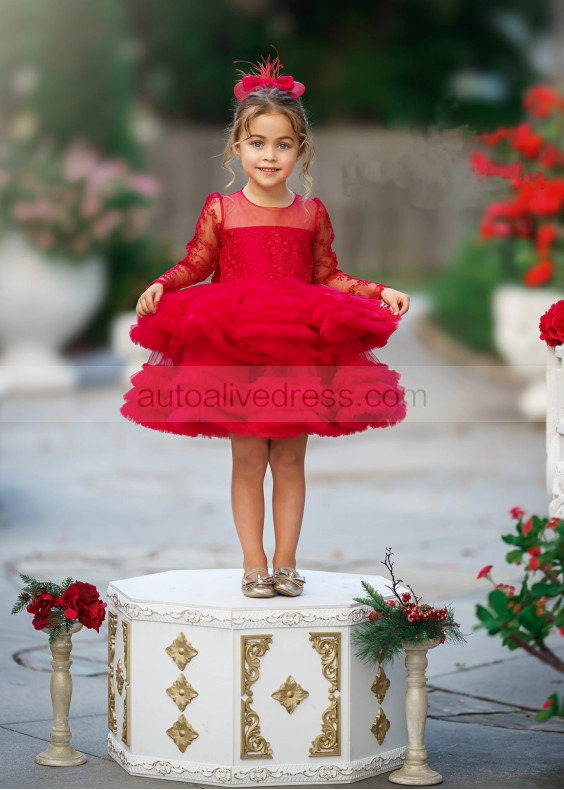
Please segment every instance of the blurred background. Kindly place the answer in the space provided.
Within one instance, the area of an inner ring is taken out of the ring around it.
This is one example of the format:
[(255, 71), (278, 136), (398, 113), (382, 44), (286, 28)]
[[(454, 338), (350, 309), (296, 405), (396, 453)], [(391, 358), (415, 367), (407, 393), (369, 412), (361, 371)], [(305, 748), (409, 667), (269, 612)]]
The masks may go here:
[[(2, 207), (0, 232), (23, 231), (36, 250), (72, 256), (75, 270), (94, 252), (105, 261), (98, 283), (99, 299), (86, 305), (82, 327), (69, 318), (69, 335), (60, 341), (64, 353), (104, 347), (110, 343), (112, 320), (132, 308), (148, 283), (181, 257), (207, 193), (223, 189), (231, 177), (221, 166), (226, 127), (231, 119), (238, 60), (256, 61), (277, 46), (284, 69), (308, 86), (304, 98), (318, 152), (313, 167), (314, 191), (329, 207), (336, 234), (335, 246), (343, 271), (387, 283), (400, 290), (433, 292), (433, 319), (439, 327), (472, 348), (495, 353), (488, 296), (499, 278), (491, 245), (475, 246), (477, 224), (496, 185), (478, 181), (469, 164), (473, 133), (517, 123), (522, 116), (522, 94), (534, 81), (553, 79), (561, 67), (558, 45), (564, 36), (559, 2), (506, 0), (389, 0), (357, 2), (349, 7), (333, 0), (303, 2), (284, 0), (167, 0), (0, 0), (0, 142), (9, 148), (11, 167), (23, 180), (21, 162), (35, 162), (30, 178), (53, 179), (36, 160), (46, 140), (61, 157), (78, 141), (97, 150), (99, 172), (115, 159), (128, 165), (116, 200), (107, 194), (105, 209), (122, 211), (145, 208), (137, 233), (128, 233), (123, 222), (98, 240), (97, 248), (72, 248), (81, 231), (77, 217), (56, 251), (30, 232), (31, 217), (14, 215), (14, 199)], [(160, 187), (133, 195), (131, 173), (150, 175)], [(229, 192), (245, 184), (240, 176)]]

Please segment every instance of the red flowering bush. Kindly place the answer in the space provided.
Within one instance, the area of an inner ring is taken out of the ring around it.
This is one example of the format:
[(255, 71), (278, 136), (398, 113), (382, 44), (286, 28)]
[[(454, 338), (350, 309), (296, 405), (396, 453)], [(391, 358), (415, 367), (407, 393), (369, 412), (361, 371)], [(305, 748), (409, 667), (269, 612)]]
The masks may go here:
[(480, 235), (484, 240), (503, 239), (507, 246), (508, 276), (533, 287), (551, 283), (564, 284), (564, 262), (562, 244), (562, 223), (564, 199), (564, 98), (552, 86), (538, 85), (530, 88), (524, 95), (523, 106), (529, 117), (514, 127), (502, 128), (490, 133), (477, 134), (473, 138), (484, 145), (486, 150), (473, 150), (470, 163), (480, 179), (486, 176), (497, 176), (508, 180), (510, 193), (507, 199), (494, 202), (488, 206), (480, 225)]
[(33, 617), (32, 624), (36, 630), (49, 629), (49, 642), (52, 643), (78, 621), (86, 627), (98, 631), (105, 618), (106, 603), (102, 601), (96, 587), (86, 582), (75, 581), (69, 576), (60, 586), (51, 582), (41, 582), (24, 574), (19, 575), (25, 583), (10, 613), (16, 614), (25, 608)]
[[(564, 662), (545, 644), (549, 634), (558, 633), (564, 638), (564, 520), (557, 518), (541, 518), (535, 515), (525, 518), (525, 511), (517, 507), (511, 509), (510, 514), (516, 521), (515, 532), (502, 536), (502, 540), (514, 548), (505, 555), (508, 564), (525, 565), (524, 576), (518, 591), (515, 586), (495, 583), (491, 575), (492, 565), (485, 566), (478, 574), (478, 578), (487, 578), (494, 587), (488, 596), (488, 606), (477, 605), (476, 613), (480, 622), (475, 628), (486, 628), (491, 636), (499, 634), (503, 642), (511, 651), (520, 648), (564, 674)], [(537, 720), (545, 720), (555, 715), (564, 716), (564, 700), (559, 701), (557, 696), (552, 694), (537, 714)]]
[(549, 346), (555, 346), (564, 343), (564, 300), (558, 300), (542, 315), (539, 323), (540, 335), (540, 339), (545, 341)]

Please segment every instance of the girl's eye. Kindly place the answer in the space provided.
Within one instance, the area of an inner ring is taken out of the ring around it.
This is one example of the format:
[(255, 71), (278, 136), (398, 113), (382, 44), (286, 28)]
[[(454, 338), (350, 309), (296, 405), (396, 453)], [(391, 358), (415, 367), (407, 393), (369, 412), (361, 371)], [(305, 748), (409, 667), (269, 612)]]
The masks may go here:
[(255, 146), (256, 145), (260, 145), (262, 144), (261, 141), (257, 140), (253, 141), (252, 141), (251, 145)]

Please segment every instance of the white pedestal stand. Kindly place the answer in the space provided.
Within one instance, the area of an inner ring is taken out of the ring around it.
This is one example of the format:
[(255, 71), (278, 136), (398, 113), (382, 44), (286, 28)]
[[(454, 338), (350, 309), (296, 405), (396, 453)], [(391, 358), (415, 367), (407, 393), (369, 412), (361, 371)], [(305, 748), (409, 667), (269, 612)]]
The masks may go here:
[(363, 595), (362, 578), (388, 598), (387, 581), (384, 577), (302, 570), (307, 582), (302, 595), (294, 598), (280, 595), (265, 599), (246, 598), (241, 591), (242, 570), (177, 570), (112, 582), (108, 588), (108, 752), (130, 774), (223, 786), (349, 783), (400, 767), (408, 738), (403, 707), (406, 686), (401, 662), (376, 670), (356, 657), (350, 637), (352, 630), (369, 609), (353, 600)]
[(408, 734), (408, 746), (405, 753), (405, 763), (400, 769), (392, 772), (388, 778), (393, 783), (410, 786), (431, 785), (442, 783), (442, 776), (427, 765), (427, 752), (424, 745), (424, 734), (426, 725), (428, 705), (427, 693), (425, 688), (426, 680), (425, 671), (428, 664), (427, 655), (427, 650), (436, 647), (439, 643), (439, 639), (423, 642), (419, 645), (407, 644), (404, 647), (406, 653), (405, 664), (407, 671), (406, 679), (408, 688), (405, 697), (405, 710)]

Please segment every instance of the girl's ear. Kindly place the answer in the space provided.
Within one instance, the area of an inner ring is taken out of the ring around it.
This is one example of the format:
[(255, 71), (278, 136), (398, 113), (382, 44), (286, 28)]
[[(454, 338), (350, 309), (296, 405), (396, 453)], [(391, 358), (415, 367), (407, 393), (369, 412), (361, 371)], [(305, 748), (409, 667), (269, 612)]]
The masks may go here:
[(234, 143), (232, 146), (232, 150), (235, 156), (239, 158), (240, 158), (240, 156), (239, 143)]

